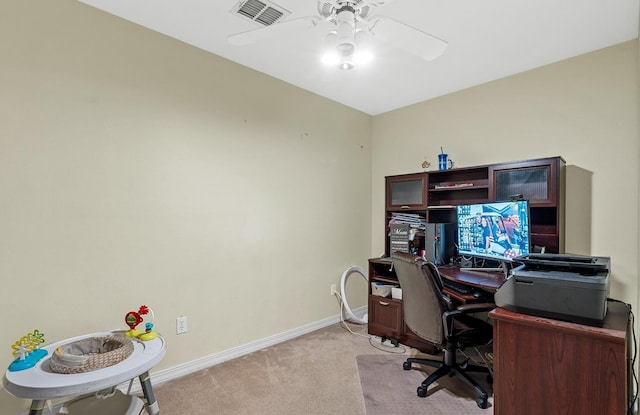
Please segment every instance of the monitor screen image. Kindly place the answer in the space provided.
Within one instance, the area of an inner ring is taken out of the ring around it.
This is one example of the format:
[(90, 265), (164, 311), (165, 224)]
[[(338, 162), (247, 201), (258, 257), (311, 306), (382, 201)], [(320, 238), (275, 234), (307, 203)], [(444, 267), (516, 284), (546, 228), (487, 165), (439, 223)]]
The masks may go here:
[(500, 261), (508, 261), (517, 256), (530, 254), (530, 227), (528, 201), (511, 201), (509, 202), (496, 202), (477, 204), (457, 205), (457, 224), (458, 232), (457, 236), (458, 254), (465, 256), (472, 256), (492, 259)]

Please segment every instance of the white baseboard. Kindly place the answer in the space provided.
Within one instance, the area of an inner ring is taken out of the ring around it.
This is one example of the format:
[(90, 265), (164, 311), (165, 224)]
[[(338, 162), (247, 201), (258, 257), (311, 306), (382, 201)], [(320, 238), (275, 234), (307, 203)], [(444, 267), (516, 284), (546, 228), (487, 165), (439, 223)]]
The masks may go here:
[[(340, 315), (336, 315), (316, 322), (261, 339), (223, 351), (188, 362), (155, 372), (152, 372), (151, 376), (153, 385), (158, 385), (211, 367), (216, 365), (260, 350), (306, 334), (337, 323), (341, 321)], [(134, 381), (117, 385), (118, 389), (125, 393), (129, 392), (134, 394), (138, 394), (142, 392), (139, 382)], [(50, 404), (45, 410), (44, 414), (51, 413), (56, 414), (66, 402), (63, 401)], [(367, 307), (365, 306), (351, 311), (361, 319), (367, 312)], [(22, 415), (28, 415), (26, 412)], [(50, 413), (48, 409), (52, 410)]]
[[(340, 316), (336, 315), (316, 322), (261, 339), (226, 350), (203, 357), (198, 359), (152, 373), (152, 379), (153, 385), (158, 385), (211, 367), (216, 365), (263, 349), (303, 335), (337, 323), (341, 321)], [(365, 306), (352, 310), (356, 316), (361, 317), (367, 313), (367, 307)], [(134, 382), (131, 393), (141, 393), (141, 388), (139, 382)], [(128, 381), (127, 384), (118, 388), (125, 392), (129, 385)]]

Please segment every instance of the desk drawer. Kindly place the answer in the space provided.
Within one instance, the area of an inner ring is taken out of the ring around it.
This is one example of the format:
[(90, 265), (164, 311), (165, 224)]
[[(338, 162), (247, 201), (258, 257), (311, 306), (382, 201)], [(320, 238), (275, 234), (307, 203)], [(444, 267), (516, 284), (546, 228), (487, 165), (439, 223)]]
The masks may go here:
[(402, 305), (401, 301), (390, 298), (383, 298), (378, 296), (370, 295), (368, 308), (369, 318), (369, 334), (396, 339), (402, 334)]

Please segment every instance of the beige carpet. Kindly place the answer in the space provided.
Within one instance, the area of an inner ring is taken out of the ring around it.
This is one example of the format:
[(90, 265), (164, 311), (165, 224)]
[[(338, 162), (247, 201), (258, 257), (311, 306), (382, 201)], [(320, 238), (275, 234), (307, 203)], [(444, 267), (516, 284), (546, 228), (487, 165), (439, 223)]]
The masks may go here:
[[(447, 391), (439, 391), (433, 399), (416, 397), (415, 390), (424, 375), (417, 371), (403, 371), (401, 361), (417, 351), (411, 349), (376, 347), (366, 338), (366, 326), (352, 325), (352, 329), (362, 335), (353, 335), (341, 325), (337, 324), (300, 337), (163, 384), (155, 385), (154, 389), (161, 415), (368, 415), (457, 414), (477, 414), (489, 415), (493, 412), (491, 408), (483, 411), (478, 408), (469, 392), (449, 396)], [(358, 355), (377, 355), (383, 358), (377, 363), (369, 364), (366, 373), (358, 364)], [(371, 412), (371, 406), (383, 405), (399, 408), (399, 412)], [(447, 404), (452, 399), (460, 404), (461, 412), (452, 411)], [(375, 399), (365, 404), (363, 389)], [(412, 408), (421, 408), (420, 412), (410, 412)], [(375, 393), (376, 387), (384, 390)], [(380, 385), (384, 381), (389, 383)]]
[[(359, 372), (366, 406), (366, 415), (438, 415), (442, 414), (473, 415), (478, 414), (489, 415), (493, 413), (492, 406), (492, 397), (489, 398), (489, 408), (483, 410), (476, 405), (475, 398), (475, 392), (458, 378), (454, 377), (443, 377), (429, 387), (428, 397), (422, 398), (417, 396), (416, 389), (429, 373), (434, 372), (434, 368), (426, 367), (425, 371), (414, 369), (407, 371), (401, 367), (406, 356), (382, 355), (359, 355), (357, 359)], [(486, 374), (473, 374), (474, 379), (489, 391), (486, 379)]]
[[(366, 338), (352, 334), (337, 324), (320, 330), (184, 377), (154, 387), (161, 415), (365, 415), (365, 408), (356, 361), (357, 354), (386, 354), (371, 346)], [(354, 325), (353, 330), (365, 335), (367, 327)], [(400, 349), (389, 349), (396, 352)]]

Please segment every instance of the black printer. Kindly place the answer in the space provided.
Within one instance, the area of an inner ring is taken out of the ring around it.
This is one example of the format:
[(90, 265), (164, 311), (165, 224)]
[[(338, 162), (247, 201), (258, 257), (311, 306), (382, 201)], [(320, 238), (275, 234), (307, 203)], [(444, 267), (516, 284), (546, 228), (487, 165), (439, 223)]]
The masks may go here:
[(516, 312), (601, 327), (607, 314), (607, 299), (609, 295), (610, 258), (576, 255), (554, 254), (531, 254), (514, 258), (513, 262), (522, 264), (513, 269), (512, 273), (498, 289), (494, 297), (496, 305)]

